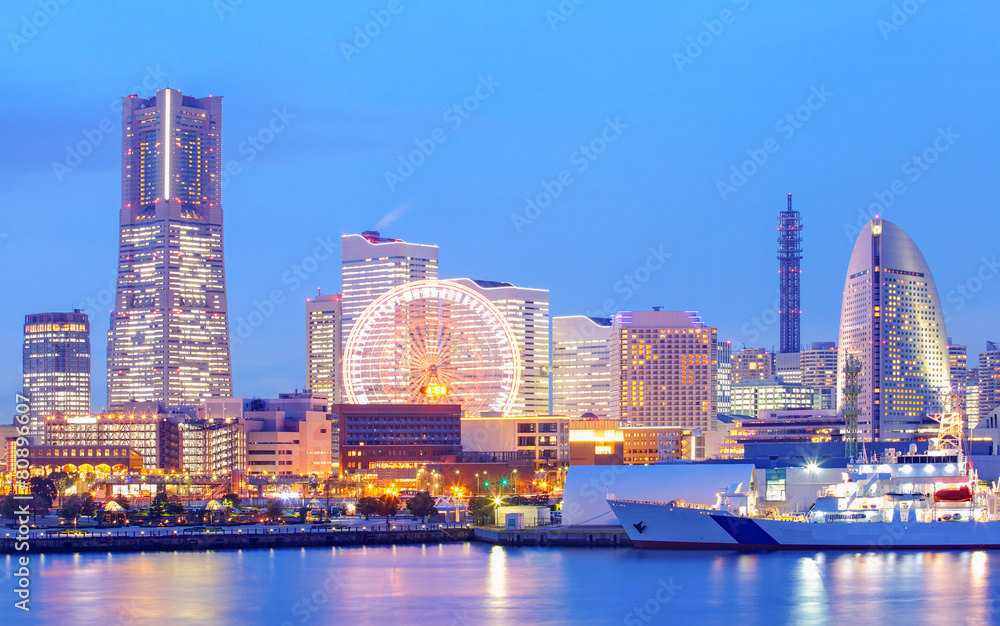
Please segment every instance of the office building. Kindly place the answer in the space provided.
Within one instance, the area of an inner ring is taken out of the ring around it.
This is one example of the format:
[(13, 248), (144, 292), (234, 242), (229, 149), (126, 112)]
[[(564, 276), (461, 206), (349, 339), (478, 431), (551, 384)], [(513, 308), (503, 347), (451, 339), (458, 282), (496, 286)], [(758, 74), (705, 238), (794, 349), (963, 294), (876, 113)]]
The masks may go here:
[(332, 470), (331, 456), (332, 420), (327, 397), (321, 393), (281, 393), (277, 399), (244, 399), (240, 423), (246, 434), (247, 471), (251, 474), (303, 475), (328, 476)]
[(359, 235), (342, 235), (342, 318), (341, 327), (342, 345), (346, 344), (347, 339), (354, 324), (366, 307), (392, 288), (406, 283), (421, 280), (438, 279), (438, 247), (434, 245), (415, 244), (396, 239), (382, 237), (378, 231), (366, 231)]
[[(141, 455), (143, 468), (179, 469), (180, 443), (177, 416), (158, 412), (154, 406), (138, 404), (135, 412), (126, 404), (126, 413), (68, 417), (48, 417), (45, 421), (45, 445), (57, 451), (70, 449), (81, 446), (111, 446), (126, 447)], [(99, 463), (90, 463), (95, 469)]]
[(717, 379), (716, 384), (717, 394), (717, 412), (720, 414), (728, 414), (731, 409), (732, 362), (732, 341), (728, 340), (724, 342), (720, 340), (717, 345)]
[(987, 341), (985, 350), (979, 354), (978, 365), (978, 412), (980, 416), (986, 416), (1000, 406), (1000, 343)]
[(325, 394), (335, 404), (342, 398), (341, 345), (342, 296), (338, 295), (320, 295), (306, 300), (306, 389), (315, 393)]
[(380, 470), (387, 470), (395, 476), (413, 480), (422, 464), (442, 462), (462, 453), (461, 426), (462, 411), (460, 405), (426, 404), (372, 404), (362, 405), (341, 404), (332, 406), (333, 419), (339, 422), (340, 452), (340, 468), (348, 474), (378, 475)]
[(771, 378), (774, 374), (774, 354), (765, 349), (745, 348), (732, 355), (732, 366), (731, 381), (734, 385), (745, 381), (764, 380)]
[(90, 325), (88, 317), (78, 309), (71, 313), (45, 313), (26, 315), (24, 326), (23, 361), (23, 394), (27, 399), (30, 433), (36, 445), (44, 443), (44, 419), (50, 416), (86, 416), (90, 414), (91, 374)]
[(586, 415), (581, 419), (571, 421), (569, 425), (569, 437), (570, 465), (620, 465), (624, 463), (624, 436), (621, 422), (616, 419), (601, 419), (591, 415)]
[(701, 430), (674, 427), (626, 426), (621, 429), (623, 440), (623, 464), (630, 465), (649, 464), (668, 461), (704, 459), (704, 438)]
[(804, 350), (800, 353), (801, 367), (801, 383), (804, 387), (812, 389), (820, 396), (820, 409), (836, 409), (838, 401), (836, 397), (837, 383), (837, 348), (835, 342), (813, 342), (808, 350)]
[(576, 420), (586, 412), (605, 419), (608, 415), (611, 390), (610, 342), (612, 326), (610, 318), (596, 318), (584, 316), (553, 317), (552, 324), (552, 412), (557, 415), (566, 415)]
[(945, 324), (939, 296), (929, 267), (917, 246), (905, 232), (893, 223), (877, 218), (863, 227), (854, 247), (846, 276), (840, 325), (839, 354), (838, 403), (842, 407), (845, 382), (843, 366), (849, 355), (861, 361), (858, 431), (861, 441), (906, 440), (915, 438), (925, 416), (942, 411), (944, 396), (950, 388), (950, 373)]
[(784, 382), (773, 378), (765, 381), (746, 381), (733, 385), (732, 392), (732, 415), (757, 417), (764, 412), (791, 409), (819, 409), (819, 398), (814, 390), (798, 384)]
[(717, 329), (705, 325), (695, 313), (675, 311), (626, 311), (614, 315), (611, 346), (612, 380), (612, 419), (648, 426), (670, 426), (711, 430), (715, 424), (717, 412)]
[(207, 397), (232, 395), (232, 382), (223, 239), (222, 178), (222, 97), (193, 98), (169, 87), (144, 100), (131, 95), (122, 99), (122, 184), (117, 289), (108, 335), (108, 408), (119, 411), (128, 401), (155, 401), (171, 407), (195, 406)]
[(464, 417), (461, 421), (461, 441), (464, 452), (510, 451), (528, 451), (539, 469), (549, 466), (566, 465), (569, 461), (569, 428), (570, 418), (565, 416), (536, 416), (532, 415), (518, 416), (498, 416)]

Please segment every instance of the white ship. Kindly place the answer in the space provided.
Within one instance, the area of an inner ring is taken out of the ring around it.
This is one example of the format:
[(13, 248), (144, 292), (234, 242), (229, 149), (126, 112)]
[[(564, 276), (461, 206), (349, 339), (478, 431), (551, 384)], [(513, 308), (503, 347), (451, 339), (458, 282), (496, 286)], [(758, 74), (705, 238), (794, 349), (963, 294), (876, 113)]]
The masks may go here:
[(688, 505), (681, 501), (659, 502), (617, 499), (609, 493), (607, 502), (637, 548), (770, 550), (787, 549), (973, 549), (1000, 548), (1000, 519), (997, 515), (998, 497), (993, 486), (980, 481), (958, 445), (951, 448), (933, 449), (924, 454), (887, 452), (884, 456), (848, 466), (840, 482), (821, 489), (809, 511), (789, 515), (759, 514), (755, 495), (738, 483), (719, 492), (716, 505)]

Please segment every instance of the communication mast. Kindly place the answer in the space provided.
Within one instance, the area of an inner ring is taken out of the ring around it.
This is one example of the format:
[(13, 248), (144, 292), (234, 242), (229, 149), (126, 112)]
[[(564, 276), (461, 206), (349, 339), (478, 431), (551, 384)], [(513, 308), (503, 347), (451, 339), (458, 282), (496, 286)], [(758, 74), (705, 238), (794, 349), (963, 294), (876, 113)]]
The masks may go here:
[(860, 381), (861, 363), (855, 356), (848, 354), (846, 358), (843, 371), (845, 376), (843, 415), (845, 419), (845, 429), (843, 439), (845, 447), (845, 456), (849, 459), (857, 458), (858, 450), (858, 418), (860, 414), (859, 401), (861, 390)]

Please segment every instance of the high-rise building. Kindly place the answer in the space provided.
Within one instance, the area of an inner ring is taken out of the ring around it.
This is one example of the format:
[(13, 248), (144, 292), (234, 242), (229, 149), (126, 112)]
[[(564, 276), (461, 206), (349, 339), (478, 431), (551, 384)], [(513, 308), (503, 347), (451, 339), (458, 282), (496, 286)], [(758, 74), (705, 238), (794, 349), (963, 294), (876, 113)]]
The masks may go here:
[(338, 295), (320, 295), (306, 300), (306, 389), (311, 392), (324, 394), (335, 403), (339, 402), (342, 393), (341, 354), (341, 338), (342, 296)]
[(965, 380), (965, 408), (966, 422), (970, 430), (975, 427), (980, 420), (979, 405), (979, 371), (977, 367), (966, 371)]
[(347, 339), (354, 324), (366, 307), (392, 288), (413, 281), (438, 279), (438, 246), (408, 243), (401, 240), (382, 237), (378, 231), (366, 231), (359, 235), (342, 235), (342, 321), (341, 326), (342, 346), (346, 344)]
[(732, 361), (732, 340), (718, 341), (717, 378), (716, 386), (717, 392), (717, 410), (719, 414), (729, 414), (731, 410)]
[(985, 351), (980, 353), (979, 357), (978, 378), (978, 411), (980, 416), (986, 416), (1000, 405), (1000, 343), (987, 341)]
[(30, 432), (36, 444), (44, 444), (44, 418), (51, 416), (85, 416), (90, 414), (91, 373), (90, 328), (88, 316), (78, 309), (71, 313), (42, 313), (25, 315), (23, 353), (23, 394), (27, 397)]
[(801, 382), (803, 386), (815, 390), (820, 398), (820, 410), (836, 409), (837, 405), (836, 393), (837, 387), (837, 348), (835, 342), (813, 342), (808, 350), (804, 350), (800, 353), (802, 378)]
[(552, 388), (553, 414), (578, 419), (587, 412), (599, 418), (606, 418), (610, 412), (611, 380), (612, 375), (610, 360), (611, 319), (582, 316), (553, 317), (552, 324), (552, 363), (553, 379)]
[(108, 407), (114, 411), (130, 401), (158, 401), (170, 406), (195, 406), (208, 397), (232, 395), (232, 383), (223, 240), (221, 129), (222, 125), (222, 97), (193, 98), (168, 87), (147, 100), (131, 96), (123, 98), (122, 129), (122, 187), (117, 289), (108, 335)]
[(840, 326), (839, 354), (838, 403), (842, 406), (845, 381), (843, 365), (849, 355), (861, 361), (858, 431), (860, 439), (873, 441), (912, 439), (925, 416), (941, 411), (950, 383), (947, 337), (941, 304), (931, 272), (922, 254), (910, 237), (895, 224), (876, 217), (862, 229), (853, 250), (846, 277)]
[(745, 348), (732, 355), (732, 362), (731, 383), (734, 385), (745, 381), (766, 380), (774, 376), (774, 354), (765, 349)]
[(469, 287), (486, 297), (504, 316), (511, 328), (517, 341), (521, 359), (520, 387), (511, 412), (520, 415), (549, 415), (550, 409), (549, 371), (550, 340), (549, 291), (544, 289), (518, 287), (506, 282), (475, 280), (462, 278), (449, 281)]
[(611, 418), (647, 426), (673, 426), (714, 430), (717, 413), (717, 328), (707, 327), (695, 313), (668, 311), (625, 311), (614, 315), (611, 346), (612, 384), (612, 405)]
[(801, 320), (800, 287), (802, 250), (801, 243), (802, 222), (800, 213), (792, 209), (792, 193), (787, 196), (787, 209), (779, 213), (778, 222), (779, 298), (779, 331), (780, 343), (779, 354), (796, 353), (800, 352), (800, 326)]

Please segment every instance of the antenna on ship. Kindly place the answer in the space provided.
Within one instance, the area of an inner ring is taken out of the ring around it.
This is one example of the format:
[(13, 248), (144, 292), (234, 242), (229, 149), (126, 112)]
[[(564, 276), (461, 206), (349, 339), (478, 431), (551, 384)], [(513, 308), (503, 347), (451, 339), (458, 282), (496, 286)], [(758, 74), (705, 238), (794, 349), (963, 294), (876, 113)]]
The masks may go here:
[(845, 385), (843, 391), (844, 400), (842, 412), (845, 420), (845, 430), (843, 438), (845, 449), (845, 456), (849, 459), (855, 459), (858, 454), (858, 418), (860, 414), (859, 399), (861, 388), (859, 381), (859, 377), (862, 367), (860, 362), (853, 354), (848, 354), (844, 365)]

